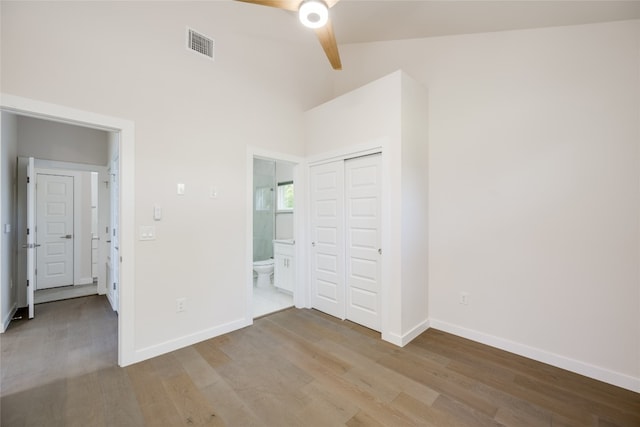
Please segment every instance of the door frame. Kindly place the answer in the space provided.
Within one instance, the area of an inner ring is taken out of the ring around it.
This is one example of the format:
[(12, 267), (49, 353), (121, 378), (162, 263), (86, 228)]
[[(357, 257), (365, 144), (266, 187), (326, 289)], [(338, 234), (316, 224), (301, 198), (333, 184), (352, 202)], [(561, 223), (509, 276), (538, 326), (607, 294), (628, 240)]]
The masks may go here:
[(135, 126), (133, 121), (108, 116), (13, 95), (2, 93), (0, 97), (0, 110), (15, 114), (119, 133), (120, 173), (120, 232), (120, 251), (122, 258), (120, 274), (120, 311), (118, 317), (118, 364), (123, 367), (137, 362), (135, 347), (135, 258), (135, 201), (134, 197), (135, 189)]
[(294, 164), (294, 202), (293, 225), (295, 240), (294, 250), (296, 261), (295, 282), (293, 294), (294, 298), (294, 307), (299, 308), (310, 308), (310, 296), (306, 280), (306, 258), (302, 249), (308, 240), (306, 235), (307, 229), (305, 225), (306, 213), (306, 173), (307, 167), (303, 158), (247, 145), (246, 158), (246, 245), (245, 264), (246, 284), (245, 324), (249, 325), (253, 324), (253, 198), (253, 164), (254, 158), (286, 162)]
[(108, 230), (109, 239), (111, 243), (109, 246), (109, 253), (106, 258), (109, 259), (107, 276), (110, 280), (109, 283), (105, 283), (106, 287), (106, 294), (114, 311), (119, 312), (119, 299), (120, 279), (118, 258), (120, 257), (119, 252), (119, 233), (114, 233), (114, 230), (120, 230), (120, 224), (119, 209), (120, 205), (119, 201), (113, 196), (114, 192), (119, 191), (120, 187), (119, 160), (119, 153), (117, 153), (109, 160), (108, 179), (109, 185), (110, 203), (109, 210), (110, 212)]

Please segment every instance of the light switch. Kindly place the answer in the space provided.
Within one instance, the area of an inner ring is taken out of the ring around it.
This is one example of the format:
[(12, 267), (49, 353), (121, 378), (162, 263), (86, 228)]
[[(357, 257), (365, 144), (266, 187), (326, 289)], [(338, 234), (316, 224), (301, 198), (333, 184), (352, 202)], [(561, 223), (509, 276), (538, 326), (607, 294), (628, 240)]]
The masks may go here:
[(155, 207), (154, 205), (153, 216), (154, 220), (158, 221), (162, 219), (162, 210), (160, 206), (156, 205)]
[(183, 183), (178, 183), (177, 186), (177, 194), (180, 195), (184, 195), (185, 193), (185, 184)]
[(144, 241), (155, 240), (156, 238), (155, 226), (140, 226), (139, 231), (140, 231), (139, 236), (139, 240)]
[(210, 198), (215, 199), (219, 198), (218, 197), (218, 190), (216, 186), (212, 186), (210, 189)]

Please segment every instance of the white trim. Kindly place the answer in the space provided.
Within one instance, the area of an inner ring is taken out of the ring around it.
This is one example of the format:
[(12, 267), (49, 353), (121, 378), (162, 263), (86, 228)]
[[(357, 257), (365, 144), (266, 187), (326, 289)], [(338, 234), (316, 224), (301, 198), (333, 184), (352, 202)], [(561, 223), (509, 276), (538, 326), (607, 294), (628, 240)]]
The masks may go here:
[(353, 158), (382, 152), (386, 138), (379, 138), (379, 139), (364, 143), (341, 148), (336, 150), (319, 154), (311, 157), (307, 161), (308, 166), (314, 166), (319, 164), (328, 163), (335, 161), (346, 160)]
[(624, 374), (573, 359), (557, 354), (516, 342), (435, 319), (430, 319), (430, 327), (436, 329), (464, 338), (500, 349), (544, 363), (620, 387), (636, 392), (640, 392), (640, 379)]
[(69, 123), (97, 129), (120, 132), (119, 140), (121, 189), (120, 196), (121, 205), (120, 244), (120, 250), (123, 257), (120, 276), (120, 309), (118, 319), (118, 364), (123, 367), (135, 362), (135, 249), (135, 200), (134, 196), (135, 188), (135, 126), (133, 121), (103, 115), (13, 95), (1, 93), (0, 98), (0, 109), (18, 114), (65, 123)]
[(426, 319), (415, 326), (405, 334), (401, 335), (396, 334), (392, 332), (384, 333), (384, 331), (382, 335), (382, 339), (391, 343), (398, 346), (403, 347), (408, 344), (414, 339), (424, 332), (430, 328), (430, 320)]
[(254, 153), (251, 147), (247, 147), (246, 158), (246, 213), (246, 228), (245, 245), (246, 249), (245, 258), (245, 289), (246, 293), (245, 308), (245, 316), (244, 321), (249, 324), (253, 324), (253, 202), (253, 165)]
[(18, 307), (17, 308), (17, 303), (14, 302), (11, 309), (9, 311), (7, 316), (3, 319), (2, 318), (2, 323), (0, 333), (4, 333), (7, 329), (12, 319), (17, 311)]
[(253, 319), (248, 323), (246, 318), (242, 318), (218, 326), (197, 332), (140, 349), (135, 351), (132, 363), (136, 363), (142, 361), (164, 354), (216, 337), (251, 325)]
[(101, 173), (106, 172), (107, 168), (105, 165), (98, 165), (79, 163), (57, 161), (35, 158), (34, 159), (36, 168), (42, 169), (65, 170), (73, 171), (96, 172)]

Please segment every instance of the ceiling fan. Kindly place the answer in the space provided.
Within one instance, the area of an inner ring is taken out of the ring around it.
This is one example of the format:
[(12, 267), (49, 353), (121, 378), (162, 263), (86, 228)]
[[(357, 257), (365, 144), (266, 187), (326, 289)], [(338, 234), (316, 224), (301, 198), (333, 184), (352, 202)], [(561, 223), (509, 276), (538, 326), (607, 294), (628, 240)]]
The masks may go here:
[(242, 2), (278, 8), (290, 11), (298, 12), (299, 19), (306, 27), (314, 29), (332, 67), (336, 70), (341, 70), (342, 66), (331, 22), (329, 19), (328, 9), (334, 6), (340, 0), (236, 0)]

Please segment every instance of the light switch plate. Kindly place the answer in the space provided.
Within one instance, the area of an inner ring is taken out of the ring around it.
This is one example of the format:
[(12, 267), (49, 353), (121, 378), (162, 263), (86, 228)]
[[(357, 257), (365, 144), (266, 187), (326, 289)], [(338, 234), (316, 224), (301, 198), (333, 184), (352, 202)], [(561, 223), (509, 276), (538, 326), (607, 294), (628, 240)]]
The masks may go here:
[(184, 195), (185, 193), (185, 184), (181, 183), (178, 183), (177, 186), (177, 194), (180, 195)]
[(156, 240), (156, 235), (155, 226), (140, 226), (139, 240), (144, 241)]

